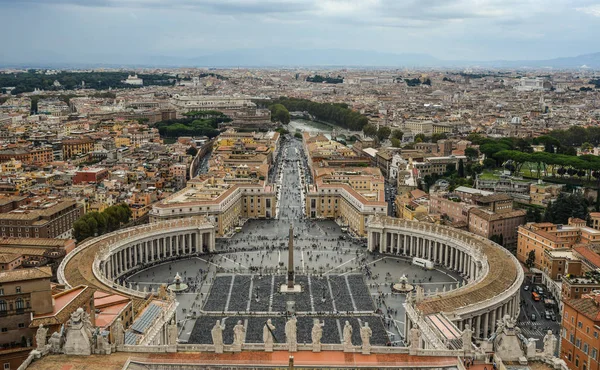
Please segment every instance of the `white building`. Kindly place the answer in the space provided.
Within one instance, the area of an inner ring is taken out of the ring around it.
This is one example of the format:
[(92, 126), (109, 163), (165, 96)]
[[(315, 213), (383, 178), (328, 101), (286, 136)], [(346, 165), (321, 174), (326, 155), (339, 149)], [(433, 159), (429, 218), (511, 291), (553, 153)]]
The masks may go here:
[(139, 78), (136, 73), (133, 76), (129, 74), (127, 79), (123, 81), (126, 84), (139, 86), (143, 86), (143, 79)]

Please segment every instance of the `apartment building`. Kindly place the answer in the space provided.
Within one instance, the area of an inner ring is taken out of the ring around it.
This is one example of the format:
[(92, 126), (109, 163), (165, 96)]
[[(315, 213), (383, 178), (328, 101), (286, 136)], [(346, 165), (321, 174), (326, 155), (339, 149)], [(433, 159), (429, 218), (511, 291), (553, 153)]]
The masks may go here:
[(34, 342), (35, 328), (29, 328), (33, 314), (44, 314), (53, 312), (53, 304), (50, 283), (53, 274), (48, 266), (41, 268), (21, 269), (0, 272), (0, 328), (1, 332), (0, 339), (0, 361), (4, 369), (16, 369), (27, 356)]
[(574, 370), (587, 370), (598, 369), (599, 365), (598, 361), (598, 352), (600, 348), (600, 294), (593, 292), (582, 296), (581, 298), (565, 300), (564, 304), (561, 333), (560, 338), (561, 341), (559, 357), (566, 362), (568, 368)]
[(387, 215), (387, 204), (384, 197), (384, 179), (378, 168), (360, 168), (346, 168), (342, 169), (332, 168), (319, 168), (315, 170), (314, 184), (309, 186), (306, 198), (306, 214), (311, 218), (322, 218), (335, 219), (354, 233), (363, 236), (366, 231), (365, 226), (369, 215)]
[(79, 204), (73, 199), (66, 198), (44, 197), (29, 199), (24, 205), (18, 198), (4, 209), (11, 209), (0, 214), (0, 236), (5, 237), (28, 238), (70, 238), (72, 230), (72, 226), (75, 221), (84, 214), (83, 206)]

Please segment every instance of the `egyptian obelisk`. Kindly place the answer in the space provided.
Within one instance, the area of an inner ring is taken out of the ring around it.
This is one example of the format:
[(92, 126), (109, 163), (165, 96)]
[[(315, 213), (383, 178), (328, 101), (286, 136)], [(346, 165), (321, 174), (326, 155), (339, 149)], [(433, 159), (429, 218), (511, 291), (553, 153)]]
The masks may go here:
[(294, 225), (290, 224), (289, 232), (288, 249), (288, 276), (287, 285), (288, 289), (293, 290), (295, 285), (294, 272), (294, 259), (293, 236), (293, 226)]

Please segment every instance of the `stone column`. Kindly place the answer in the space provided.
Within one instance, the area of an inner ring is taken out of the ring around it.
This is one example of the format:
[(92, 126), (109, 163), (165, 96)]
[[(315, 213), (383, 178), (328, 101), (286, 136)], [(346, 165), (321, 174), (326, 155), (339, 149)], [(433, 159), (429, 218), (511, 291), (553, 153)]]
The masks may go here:
[(433, 244), (430, 239), (429, 241), (428, 239), (428, 248), (429, 246), (428, 253), (428, 259), (430, 260), (434, 260), (434, 258), (432, 258)]
[(384, 253), (387, 249), (387, 235), (384, 229), (380, 234), (380, 240), (379, 251), (380, 253)]
[(476, 337), (480, 338), (481, 337), (480, 333), (481, 321), (481, 315), (477, 315), (479, 316), (476, 316), (476, 320), (475, 333)]
[(486, 312), (484, 315), (484, 320), (483, 337), (486, 338), (487, 338), (488, 333), (489, 319), (489, 312)]
[(497, 317), (496, 319), (497, 308), (494, 308), (491, 312), (491, 319), (492, 331), (495, 331), (496, 327), (496, 323)]
[(407, 237), (408, 239), (407, 235), (403, 235), (403, 254), (407, 255)]

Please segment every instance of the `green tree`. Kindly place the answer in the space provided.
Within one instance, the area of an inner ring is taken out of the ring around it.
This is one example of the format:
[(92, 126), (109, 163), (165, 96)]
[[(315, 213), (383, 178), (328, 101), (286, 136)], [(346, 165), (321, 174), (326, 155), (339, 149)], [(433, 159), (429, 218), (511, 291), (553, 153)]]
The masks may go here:
[(532, 250), (528, 253), (527, 259), (525, 263), (525, 265), (529, 268), (533, 267), (535, 264), (535, 252), (536, 251)]
[(465, 170), (464, 166), (463, 159), (459, 159), (458, 166), (458, 177), (463, 178), (465, 177)]
[(385, 140), (389, 137), (391, 133), (391, 129), (389, 127), (385, 126), (381, 126), (378, 130), (376, 135), (380, 141), (384, 141)]
[(569, 218), (574, 217), (579, 218), (584, 220), (587, 219), (589, 202), (580, 194), (569, 194), (564, 192), (559, 194), (556, 200), (549, 204), (544, 215), (544, 221), (559, 224), (567, 224)]
[(473, 161), (477, 159), (479, 156), (479, 152), (476, 148), (470, 147), (469, 147), (465, 149), (464, 153), (465, 155), (469, 161)]
[(432, 135), (431, 140), (432, 143), (437, 143), (437, 141), (445, 139), (447, 139), (447, 135), (444, 133), (436, 133)]
[(392, 144), (392, 146), (396, 148), (400, 148), (401, 146), (401, 141), (399, 139), (395, 138), (392, 137), (390, 140)]
[(391, 131), (391, 137), (398, 140), (402, 140), (404, 133), (400, 130), (396, 129)]
[(197, 147), (191, 146), (186, 150), (186, 154), (191, 155), (189, 156), (195, 157), (197, 154), (198, 153), (198, 149), (196, 148)]
[(378, 131), (375, 125), (371, 124), (368, 124), (363, 127), (363, 132), (367, 137), (371, 137), (373, 138), (377, 136)]
[(274, 104), (270, 106), (271, 116), (271, 120), (275, 122), (279, 122), (283, 124), (288, 124), (290, 121), (290, 115), (288, 110), (284, 105), (280, 104)]
[(587, 142), (586, 142), (582, 144), (581, 149), (583, 151), (589, 151), (593, 149), (594, 147), (591, 143)]

